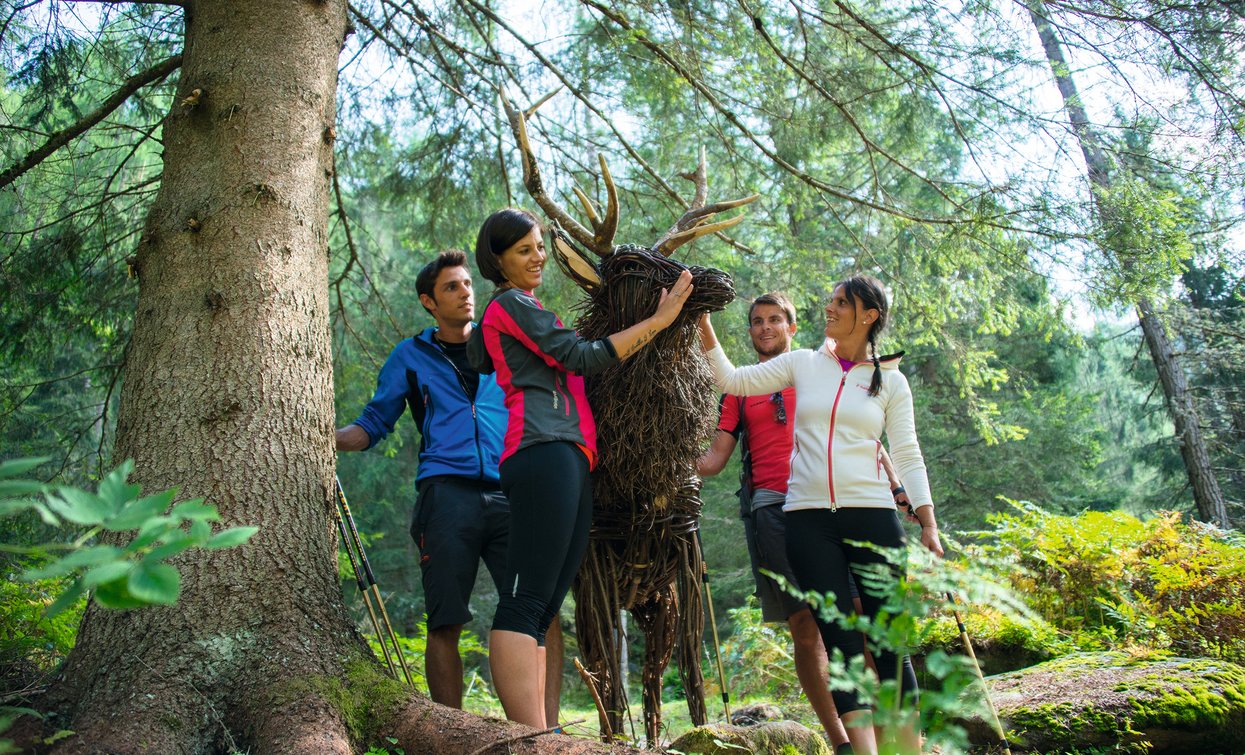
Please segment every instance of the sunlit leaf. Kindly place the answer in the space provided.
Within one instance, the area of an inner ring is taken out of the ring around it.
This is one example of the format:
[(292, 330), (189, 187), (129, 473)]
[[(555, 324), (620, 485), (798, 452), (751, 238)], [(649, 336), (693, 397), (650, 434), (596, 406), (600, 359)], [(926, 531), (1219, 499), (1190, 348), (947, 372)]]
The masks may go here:
[(136, 598), (147, 603), (168, 605), (176, 602), (180, 593), (180, 575), (174, 567), (166, 564), (144, 562), (129, 575), (128, 585), (130, 593)]
[(246, 543), (260, 528), (253, 526), (242, 526), (224, 530), (211, 537), (203, 546), (209, 549), (221, 549), (234, 547)]
[(115, 531), (123, 531), (137, 528), (150, 519), (164, 512), (172, 502), (174, 495), (173, 490), (129, 501), (118, 514), (104, 523), (105, 528)]

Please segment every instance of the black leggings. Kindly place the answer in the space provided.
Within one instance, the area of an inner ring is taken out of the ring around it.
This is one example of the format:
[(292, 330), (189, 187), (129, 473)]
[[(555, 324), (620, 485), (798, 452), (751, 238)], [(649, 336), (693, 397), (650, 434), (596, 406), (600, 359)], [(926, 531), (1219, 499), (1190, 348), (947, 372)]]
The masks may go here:
[[(878, 546), (891, 548), (903, 546), (906, 538), (902, 525), (892, 508), (809, 509), (786, 512), (788, 560), (801, 589), (818, 594), (832, 593), (837, 609), (845, 615), (855, 614), (848, 582), (850, 568), (871, 564), (886, 564), (885, 558), (876, 551), (843, 541), (871, 542)], [(863, 654), (864, 639), (860, 631), (844, 629), (835, 622), (824, 622), (815, 608), (813, 612), (826, 649), (840, 648), (847, 662)], [(881, 679), (895, 679), (901, 662), (897, 654), (889, 650), (875, 649), (873, 656)], [(831, 692), (839, 715), (863, 708), (855, 691), (835, 690)], [(917, 682), (909, 656), (902, 658), (902, 690), (917, 695)], [(864, 615), (876, 618), (882, 601), (862, 586), (859, 591)], [(897, 576), (902, 573), (902, 566), (890, 565), (891, 572)]]
[(592, 497), (588, 463), (583, 451), (571, 442), (547, 442), (521, 449), (506, 459), (499, 468), (502, 489), (509, 500), (511, 515), (508, 557), (508, 565), (514, 576), (512, 584), (503, 586), (491, 629), (515, 632), (535, 637), (539, 646), (543, 646), (547, 628), (557, 615), (586, 551), (592, 511)]

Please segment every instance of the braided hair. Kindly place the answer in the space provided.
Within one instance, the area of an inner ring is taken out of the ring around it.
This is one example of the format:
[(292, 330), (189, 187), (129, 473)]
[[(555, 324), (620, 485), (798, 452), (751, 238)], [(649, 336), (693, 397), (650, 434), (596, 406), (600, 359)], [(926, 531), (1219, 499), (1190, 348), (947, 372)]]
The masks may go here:
[(878, 317), (869, 327), (867, 337), (871, 357), (874, 367), (868, 395), (877, 396), (882, 388), (882, 378), (877, 337), (887, 324), (889, 311), (888, 297), (883, 283), (875, 277), (864, 275), (856, 275), (841, 281), (836, 287), (842, 287), (846, 299), (854, 305), (858, 299), (864, 309), (874, 309), (878, 311)]

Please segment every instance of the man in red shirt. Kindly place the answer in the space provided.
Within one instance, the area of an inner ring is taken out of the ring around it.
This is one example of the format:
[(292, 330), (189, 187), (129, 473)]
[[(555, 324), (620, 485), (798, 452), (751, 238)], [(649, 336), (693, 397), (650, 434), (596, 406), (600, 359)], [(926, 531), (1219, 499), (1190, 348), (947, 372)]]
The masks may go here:
[[(800, 683), (837, 755), (851, 752), (847, 734), (838, 716), (828, 687), (826, 654), (811, 611), (804, 602), (782, 590), (773, 579), (761, 573), (761, 569), (782, 575), (792, 586), (797, 584), (786, 558), (784, 504), (790, 468), (796, 400), (794, 388), (764, 396), (722, 396), (720, 421), (710, 448), (697, 461), (697, 472), (703, 477), (717, 475), (723, 468), (738, 444), (742, 447), (741, 514), (764, 622), (787, 622), (793, 639), (795, 667)], [(754, 299), (749, 311), (749, 334), (760, 363), (789, 350), (797, 327), (794, 307), (784, 294), (771, 292)], [(883, 461), (898, 497), (903, 493), (896, 483), (887, 458)]]

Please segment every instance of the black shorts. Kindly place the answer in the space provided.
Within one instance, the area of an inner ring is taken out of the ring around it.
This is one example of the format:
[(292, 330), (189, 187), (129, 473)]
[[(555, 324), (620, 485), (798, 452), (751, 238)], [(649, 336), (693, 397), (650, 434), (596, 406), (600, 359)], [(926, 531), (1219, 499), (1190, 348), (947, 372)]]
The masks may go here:
[(510, 524), (510, 507), (498, 484), (450, 476), (437, 476), (421, 481), (409, 531), (419, 551), (419, 559), (429, 630), (464, 624), (473, 618), (468, 604), (482, 558), (497, 588), (513, 580), (506, 562)]

